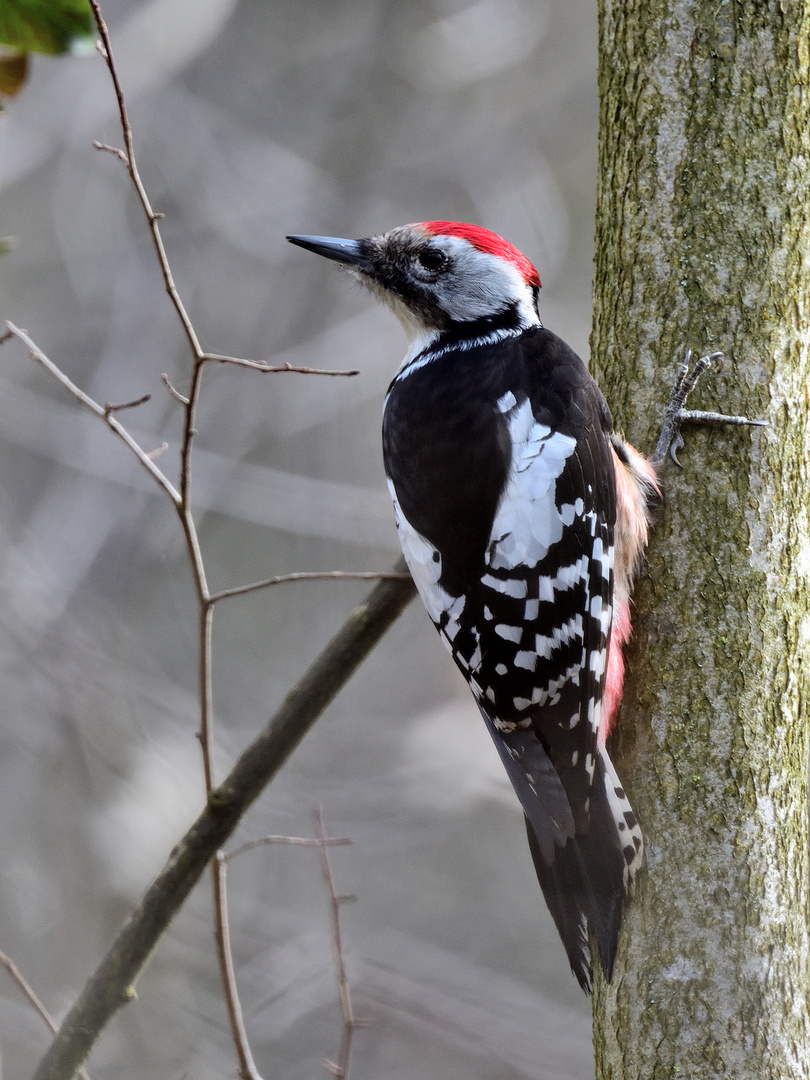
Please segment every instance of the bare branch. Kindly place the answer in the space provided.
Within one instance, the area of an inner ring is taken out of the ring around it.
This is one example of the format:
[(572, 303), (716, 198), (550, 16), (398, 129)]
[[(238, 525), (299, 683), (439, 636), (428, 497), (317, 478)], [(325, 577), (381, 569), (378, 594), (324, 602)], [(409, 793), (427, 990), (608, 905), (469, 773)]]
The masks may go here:
[(349, 377), (361, 374), (360, 369), (339, 370), (327, 369), (321, 369), (303, 366), (295, 366), (288, 363), (278, 366), (274, 366), (262, 361), (256, 361), (248, 359), (213, 353), (206, 353), (201, 356), (201, 360), (244, 367), (263, 373), (280, 373), (289, 372), (314, 375)]
[(343, 1021), (341, 1043), (337, 1062), (326, 1060), (323, 1065), (334, 1076), (341, 1080), (348, 1080), (354, 1031), (359, 1026), (354, 1012), (350, 986), (348, 979), (343, 948), (340, 918), (340, 908), (343, 903), (355, 899), (353, 896), (338, 894), (335, 885), (323, 824), (320, 805), (315, 812), (315, 824), (321, 858), (322, 873), (329, 897), (332, 922), (333, 940)]
[(213, 692), (211, 675), (213, 606), (209, 603), (202, 603), (200, 608), (199, 645), (200, 652), (199, 661), (200, 728), (199, 735), (202, 751), (206, 794), (210, 793), (214, 786), (213, 761), (213, 728), (212, 724), (213, 710)]
[(188, 398), (181, 394), (171, 383), (167, 374), (161, 374), (161, 379), (164, 385), (172, 396), (185, 407), (189, 404)]
[[(269, 723), (238, 759), (226, 779), (210, 793), (204, 811), (172, 851), (168, 861), (136, 907), (65, 1018), (55, 1040), (37, 1068), (33, 1080), (68, 1080), (84, 1061), (105, 1025), (131, 997), (133, 986), (159, 940), (210, 861), (235, 830), (242, 817), (287, 760), (304, 735), (415, 595), (412, 580), (381, 581), (358, 607), (288, 695)], [(401, 559), (394, 570), (402, 574), (405, 565)]]
[(268, 835), (242, 844), (228, 852), (221, 853), (226, 863), (238, 856), (261, 846), (276, 844), (286, 844), (296, 846), (311, 846), (316, 847), (349, 845), (354, 843), (354, 839), (349, 837), (337, 838), (309, 838), (275, 835)]
[(57, 379), (80, 404), (103, 420), (118, 437), (132, 452), (140, 463), (170, 498), (176, 508), (180, 506), (180, 495), (165, 475), (154, 463), (152, 459), (114, 416), (109, 406), (105, 407), (96, 402), (83, 391), (55, 364), (51, 361), (33, 341), (25, 331), (8, 322), (6, 324), (8, 334), (17, 338), (27, 347), (32, 358), (42, 365), (53, 377)]
[[(181, 449), (180, 490), (182, 503), (187, 519), (187, 529), (194, 529), (191, 517), (191, 480), (192, 444), (197, 431), (195, 421), (201, 386), (201, 382), (204, 365), (195, 352), (194, 366), (185, 408), (184, 426)], [(201, 601), (207, 591), (203, 583), (202, 562), (194, 565), (195, 567)]]
[[(98, 150), (107, 152), (117, 157), (128, 166), (129, 162), (126, 154), (122, 149), (94, 140), (92, 145)], [(106, 56), (102, 53), (105, 59), (106, 61)]]
[(253, 583), (224, 590), (210, 595), (209, 602), (214, 604), (222, 600), (251, 593), (282, 584), (303, 581), (336, 580), (408, 580), (411, 575), (407, 572), (401, 573), (393, 571), (381, 572), (369, 571), (353, 572), (336, 570), (319, 572), (295, 572), (266, 579)]
[[(202, 606), (207, 603), (208, 588), (195, 525), (190, 511), (191, 469), (191, 451), (195, 428), (195, 418), (203, 368), (201, 344), (177, 289), (165, 249), (158, 222), (164, 216), (154, 211), (140, 176), (134, 150), (134, 142), (123, 91), (114, 57), (108, 29), (102, 15), (98, 0), (90, 0), (101, 39), (100, 51), (108, 67), (117, 99), (123, 138), (126, 166), (147, 221), (166, 290), (180, 322), (194, 357), (194, 365), (189, 392), (185, 404), (184, 427), (180, 454), (181, 458), (178, 508), (189, 553), (198, 598)], [(211, 680), (208, 672), (202, 672), (200, 677)], [(207, 725), (204, 716), (203, 729)], [(207, 763), (206, 770), (211, 771)]]
[(104, 408), (104, 414), (106, 420), (111, 413), (133, 408), (135, 408), (151, 400), (151, 393), (146, 393), (139, 398), (128, 402), (113, 404), (115, 403), (107, 403)]
[(52, 1033), (56, 1034), (58, 1028), (45, 1007), (12, 959), (0, 950), (0, 963), (9, 973), (14, 982)]
[(261, 1080), (250, 1049), (236, 981), (231, 947), (227, 900), (227, 879), (226, 858), (220, 850), (216, 855), (212, 864), (216, 926), (215, 934), (220, 965), (222, 970), (226, 1004), (233, 1037), (239, 1062), (238, 1074), (241, 1080)]
[(230, 936), (227, 897), (227, 863), (234, 857), (263, 846), (279, 843), (301, 846), (313, 846), (322, 850), (326, 847), (353, 843), (352, 838), (328, 838), (322, 835), (316, 838), (269, 835), (243, 844), (228, 853), (218, 850), (212, 865), (214, 884), (214, 897), (216, 916), (216, 941), (225, 990), (225, 996), (233, 1038), (236, 1046), (241, 1080), (261, 1080), (251, 1053), (236, 982)]
[(101, 39), (100, 52), (109, 70), (117, 100), (124, 143), (122, 156), (147, 219), (163, 277), (166, 290), (176, 311), (193, 352), (199, 358), (202, 352), (196, 333), (178, 293), (168, 261), (157, 221), (163, 216), (154, 212), (139, 174), (135, 157), (133, 138), (123, 91), (113, 54), (111, 40), (97, 0), (90, 0)]
[(350, 838), (329, 838), (321, 836), (316, 839), (285, 836), (265, 836), (241, 845), (229, 853), (218, 851), (212, 864), (216, 920), (216, 939), (230, 1024), (239, 1062), (239, 1075), (242, 1080), (261, 1080), (250, 1049), (236, 981), (230, 936), (227, 897), (227, 863), (234, 857), (261, 846), (276, 843), (283, 843), (300, 846), (316, 846), (322, 850), (327, 846), (353, 843)]
[[(0, 963), (8, 972), (11, 978), (54, 1036), (58, 1030), (57, 1025), (44, 1005), (38, 997), (13, 960), (5, 952), (0, 951)], [(78, 1074), (81, 1080), (90, 1080), (88, 1073), (82, 1068)]]

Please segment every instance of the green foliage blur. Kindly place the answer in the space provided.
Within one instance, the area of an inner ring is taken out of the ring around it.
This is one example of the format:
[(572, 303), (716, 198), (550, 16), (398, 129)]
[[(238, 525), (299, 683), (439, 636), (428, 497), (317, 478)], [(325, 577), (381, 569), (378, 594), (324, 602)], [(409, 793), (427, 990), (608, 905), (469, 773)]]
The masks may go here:
[(92, 47), (93, 15), (88, 0), (3, 0), (0, 4), (0, 112), (3, 107), (3, 98), (13, 96), (19, 92), (28, 74), (28, 54), (32, 52), (58, 54), (70, 51), (87, 51)]
[(0, 7), (0, 42), (19, 53), (38, 52), (56, 54), (68, 51), (75, 46), (77, 40), (89, 37), (93, 29), (93, 16), (88, 0), (4, 0)]

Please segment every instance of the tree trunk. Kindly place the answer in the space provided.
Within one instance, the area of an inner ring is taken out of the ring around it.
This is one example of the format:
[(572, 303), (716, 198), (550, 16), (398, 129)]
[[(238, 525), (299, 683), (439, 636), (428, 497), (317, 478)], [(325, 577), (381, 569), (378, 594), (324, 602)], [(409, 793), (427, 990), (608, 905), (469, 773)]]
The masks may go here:
[(720, 375), (705, 375), (691, 405), (768, 418), (770, 428), (688, 428), (681, 472), (671, 465), (663, 471), (665, 500), (637, 596), (626, 696), (615, 744), (618, 767), (647, 836), (647, 867), (636, 890), (612, 984), (595, 986), (594, 1019), (597, 1076), (602, 1080), (709, 1080), (806, 1080), (810, 1075), (807, 770), (810, 637), (810, 566), (808, 416), (810, 261), (810, 5), (796, 0), (600, 0), (600, 80), (601, 114), (593, 366), (613, 409), (616, 426), (642, 448), (651, 448), (682, 351), (723, 351), (727, 359)]

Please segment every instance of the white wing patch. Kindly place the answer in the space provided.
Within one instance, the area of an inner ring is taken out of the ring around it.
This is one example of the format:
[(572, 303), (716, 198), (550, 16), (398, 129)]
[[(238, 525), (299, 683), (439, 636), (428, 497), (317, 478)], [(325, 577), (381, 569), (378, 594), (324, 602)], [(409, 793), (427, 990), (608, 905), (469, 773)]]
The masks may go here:
[(458, 618), (464, 609), (466, 597), (452, 597), (439, 583), (442, 573), (442, 561), (440, 552), (410, 524), (401, 509), (392, 480), (388, 477), (388, 485), (393, 503), (400, 542), (404, 556), (418, 591), (431, 619), (437, 624), (445, 613), (448, 618), (443, 634), (449, 647), (458, 632), (459, 627)]
[(485, 574), (481, 579), (483, 585), (496, 591), (517, 599), (525, 599), (528, 595), (528, 582), (524, 579), (513, 578), (511, 579), (501, 579), (489, 574)]
[(493, 569), (508, 570), (518, 565), (534, 567), (545, 557), (550, 547), (562, 538), (566, 522), (555, 502), (555, 483), (562, 473), (566, 462), (576, 448), (576, 440), (537, 422), (528, 399), (517, 405), (512, 405), (508, 393), (498, 402), (508, 420), (512, 451), (512, 457), (509, 479), (495, 516), (486, 558)]

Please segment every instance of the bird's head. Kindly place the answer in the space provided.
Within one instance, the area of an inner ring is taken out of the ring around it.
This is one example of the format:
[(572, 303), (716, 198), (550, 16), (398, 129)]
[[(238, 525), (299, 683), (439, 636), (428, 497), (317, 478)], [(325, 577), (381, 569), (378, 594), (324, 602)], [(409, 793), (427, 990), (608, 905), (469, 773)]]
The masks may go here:
[(341, 264), (381, 299), (398, 316), (410, 339), (430, 338), (449, 331), (466, 336), (483, 333), (490, 329), (514, 329), (539, 324), (537, 298), (540, 282), (536, 269), (518, 249), (492, 231), (474, 225), (447, 221), (430, 221), (398, 227), (384, 234), (356, 240), (304, 235), (287, 236), (289, 241)]

